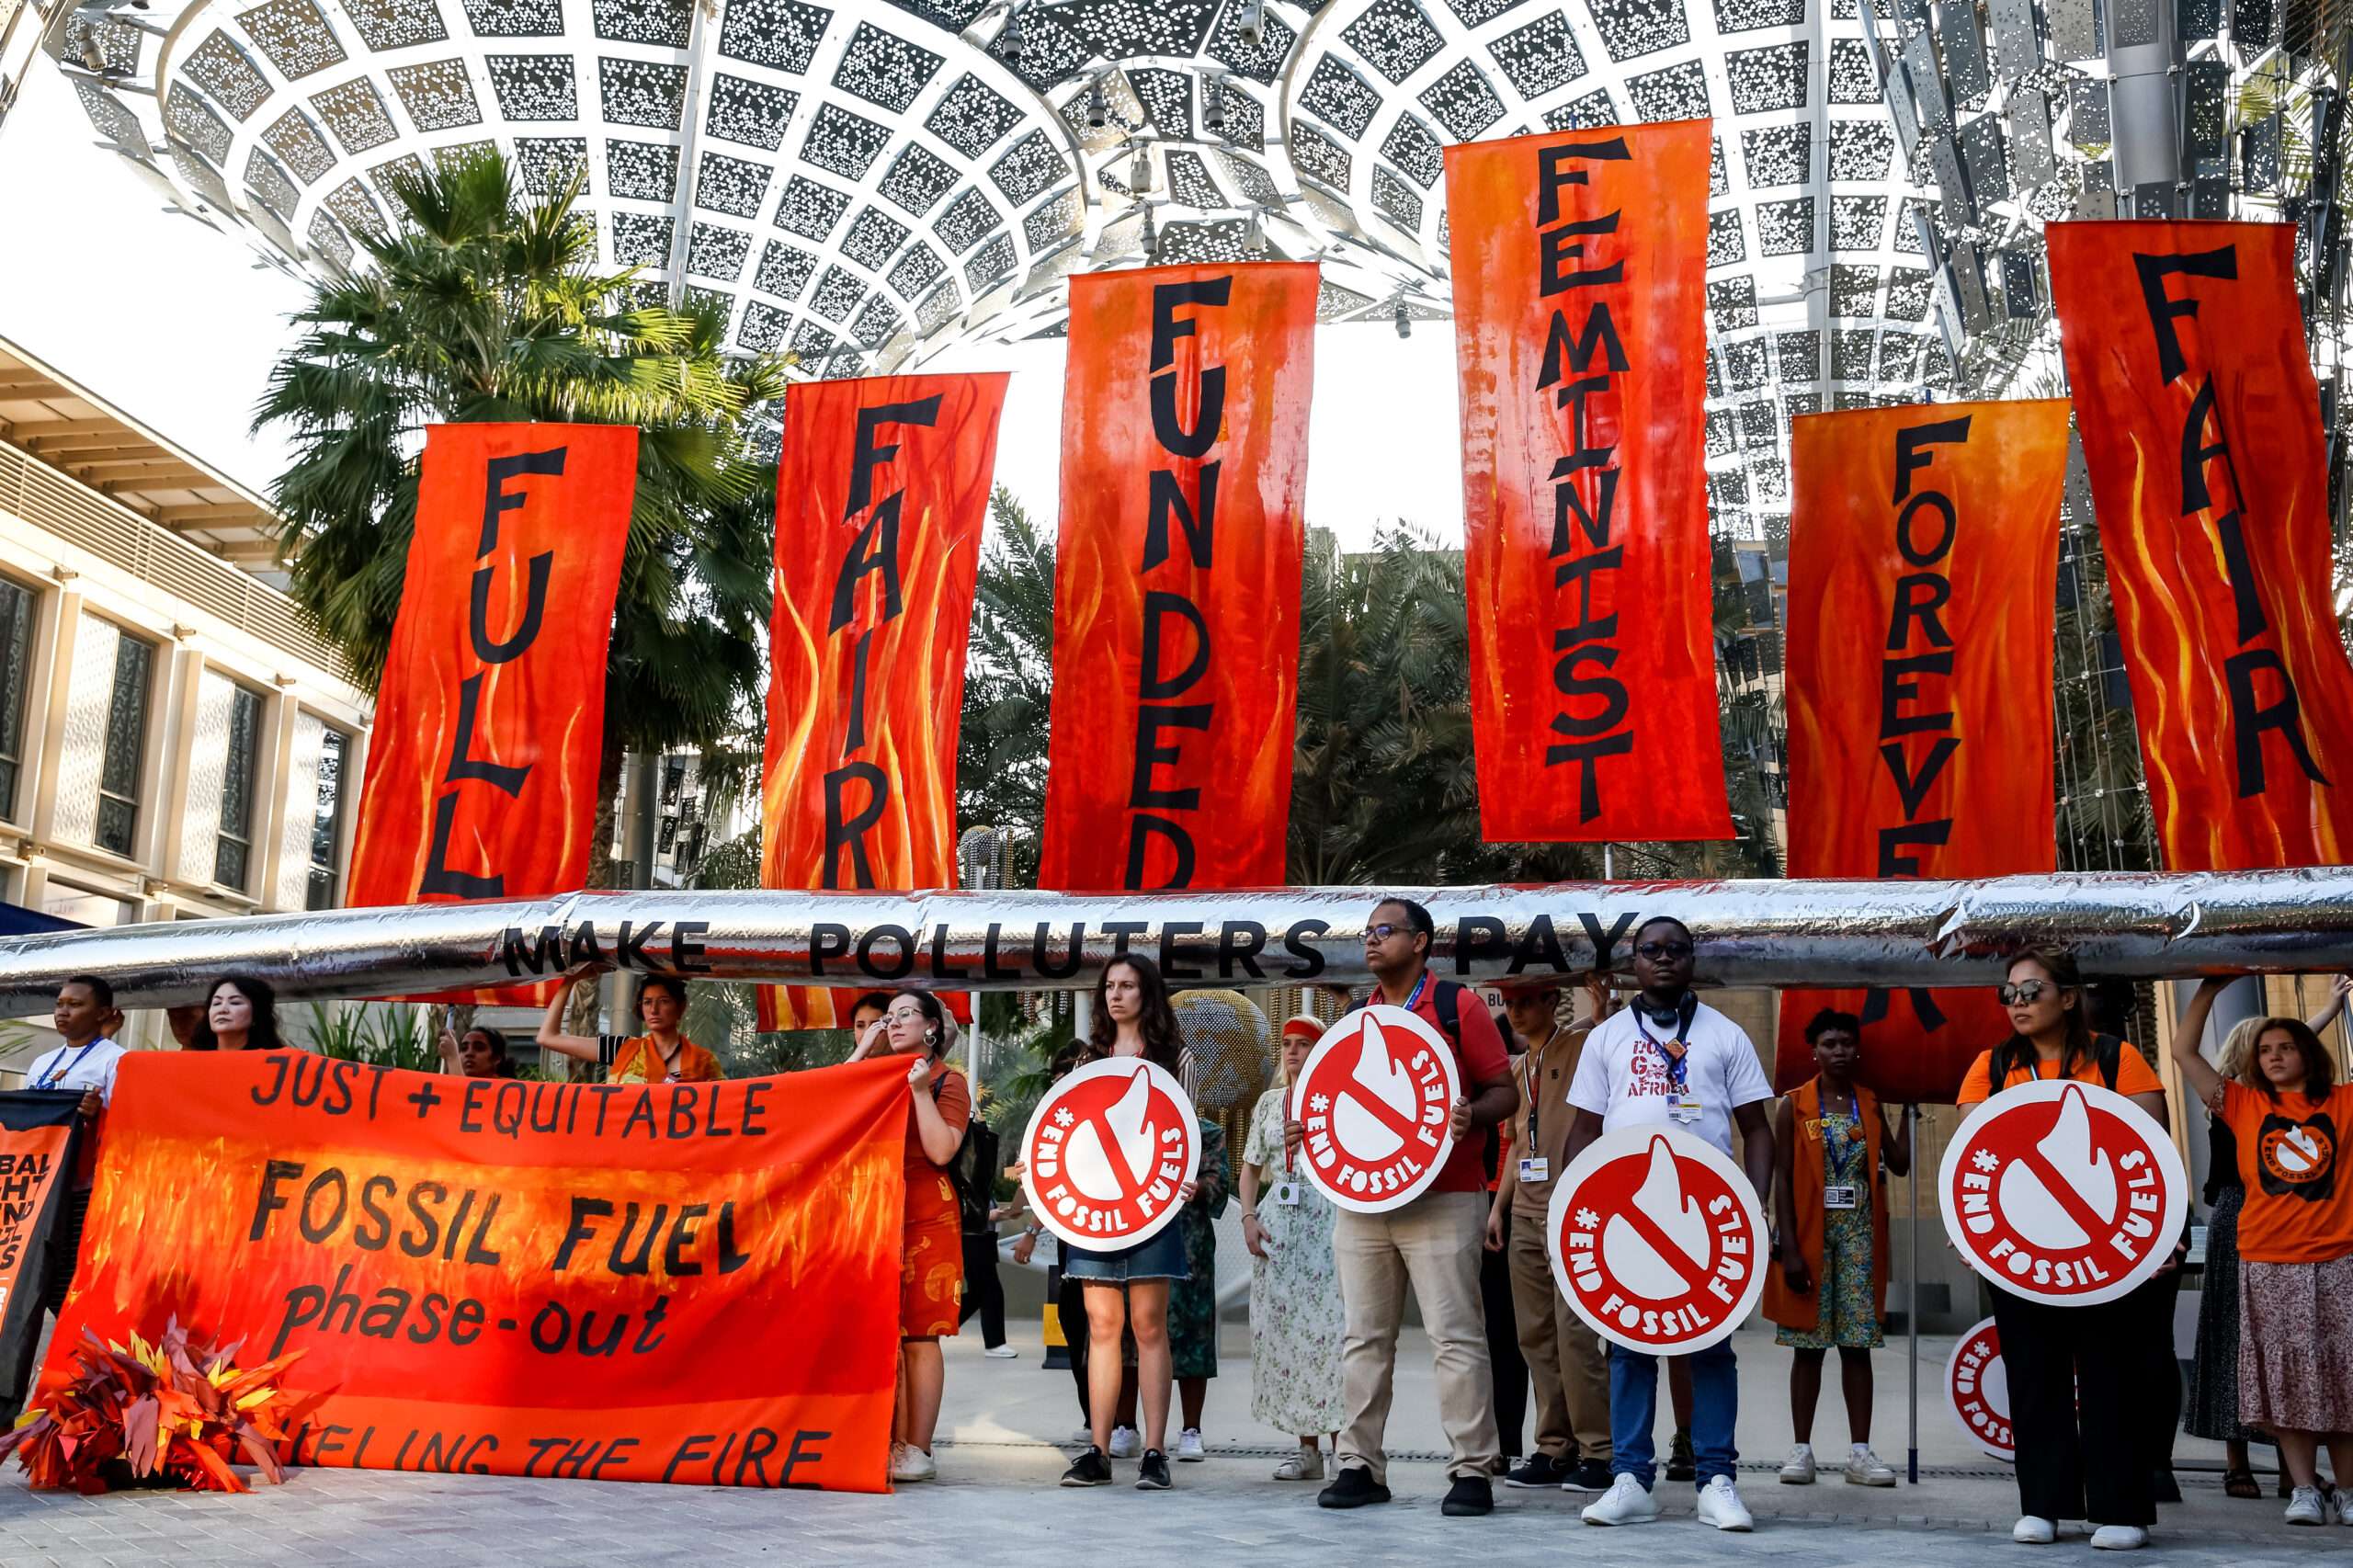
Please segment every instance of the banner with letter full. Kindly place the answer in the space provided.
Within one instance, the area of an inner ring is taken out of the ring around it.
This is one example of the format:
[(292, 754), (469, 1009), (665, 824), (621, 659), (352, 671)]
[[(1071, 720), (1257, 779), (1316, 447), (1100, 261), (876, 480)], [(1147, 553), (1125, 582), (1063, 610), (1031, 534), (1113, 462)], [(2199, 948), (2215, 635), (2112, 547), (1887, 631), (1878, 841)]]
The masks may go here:
[(624, 1086), (449, 1078), (298, 1053), (133, 1054), (121, 1063), (76, 1278), (43, 1381), (63, 1380), (85, 1328), (111, 1340), (157, 1336), (168, 1319), (245, 1345), (248, 1361), (301, 1352), (280, 1381), (297, 1395), (295, 1463), (701, 1484), (885, 1489), (895, 1379), (907, 1092), (904, 1064), (884, 1061), (735, 1082)]
[(1151, 267), (1073, 278), (1064, 413), (1048, 788), (1039, 886), (1067, 892), (1278, 886), (1284, 881), (1294, 748), (1308, 418), (1319, 270), (1312, 262)]
[(1118, 1057), (1088, 1062), (1059, 1079), (1039, 1101), (1018, 1149), (1024, 1187), (1031, 1209), (1061, 1242), (1105, 1252), (1136, 1245), (1156, 1234), (1182, 1211), (1181, 1188), (1197, 1178), (1202, 1144), (1195, 1108), (1178, 1078), (1148, 1060)]
[(14, 1369), (29, 1338), (40, 1335), (43, 1300), (50, 1287), (48, 1259), (51, 1239), (76, 1164), (81, 1091), (25, 1090), (0, 1094), (0, 1369)]
[(630, 425), (481, 424), (427, 427), (414, 533), (369, 744), (352, 852), (348, 903), (357, 907), (521, 897), (579, 889), (588, 875), (597, 802), (610, 630), (634, 492), (639, 431)]
[(1489, 842), (1726, 839), (1733, 836), (1723, 775), (1712, 629), (1709, 522), (1702, 466), (1710, 124), (1689, 121), (1541, 134), (1447, 147), (1445, 162), (1461, 387), (1473, 736), (1483, 835)]
[[(2056, 869), (2051, 704), (2020, 698), (2052, 687), (2059, 517), (2067, 455), (2068, 405), (2063, 399), (1868, 409), (1800, 417), (1792, 423), (1793, 483), (1785, 664), (1790, 785), (1788, 875), (1887, 880), (1956, 879)], [(1859, 1076), (1889, 1103), (1949, 1103), (1974, 1054), (2010, 1028), (1989, 987), (1790, 991), (1782, 999), (1775, 1080), (1786, 1091), (1818, 1071), (1803, 1030), (1824, 1007), (1859, 1015), (1864, 1026)]]
[(2343, 863), (2353, 857), (2353, 671), (2336, 626), (2325, 443), (2297, 291), (2292, 223), (2059, 222), (2048, 228), (2051, 277), (2164, 863), (2171, 870), (2250, 869)]
[(1450, 1109), (1462, 1092), (1455, 1051), (1431, 1023), (1406, 1008), (1377, 1003), (1347, 1013), (1327, 1028), (1302, 1067), (1290, 1093), (1289, 1115), (1305, 1127), (1301, 1153), (1307, 1179), (1338, 1207), (1367, 1214), (1402, 1208), (1428, 1189), (1439, 1177), (1454, 1146)]
[[(892, 377), (801, 383), (788, 392), (779, 481), (763, 811), (762, 886), (790, 890), (954, 888), (957, 881), (956, 778), (965, 663), (1006, 374)], [(762, 1029), (845, 1027), (855, 991), (769, 986), (759, 993)]]

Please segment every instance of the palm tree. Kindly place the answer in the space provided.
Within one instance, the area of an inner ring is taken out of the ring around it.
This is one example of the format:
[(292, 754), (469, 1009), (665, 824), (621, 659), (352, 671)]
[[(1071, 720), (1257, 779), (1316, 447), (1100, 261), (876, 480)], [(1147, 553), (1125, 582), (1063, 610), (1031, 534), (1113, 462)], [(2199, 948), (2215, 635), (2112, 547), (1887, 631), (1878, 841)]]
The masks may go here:
[(991, 529), (979, 572), (960, 733), (958, 771), (961, 824), (998, 827), (1010, 833), (1009, 881), (1018, 887), (1034, 882), (1044, 811), (1053, 628), (1054, 545), (1009, 491), (1000, 485), (991, 496)]
[[(289, 426), (297, 456), (273, 487), (290, 593), (362, 685), (372, 688), (385, 664), (415, 522), (422, 429), (430, 423), (551, 421), (632, 424), (641, 431), (636, 489), (608, 656), (595, 845), (608, 845), (624, 750), (728, 749), (758, 721), (762, 629), (768, 612), (775, 470), (750, 451), (751, 411), (781, 395), (783, 362), (722, 357), (723, 319), (645, 301), (634, 270), (599, 270), (594, 224), (575, 210), (580, 185), (526, 200), (504, 158), (484, 151), (392, 185), (404, 221), (395, 233), (366, 240), (367, 263), (356, 275), (321, 282), (296, 321), (304, 333), (274, 369), (254, 426)], [(591, 858), (590, 884), (605, 881), (610, 861), (600, 852)]]

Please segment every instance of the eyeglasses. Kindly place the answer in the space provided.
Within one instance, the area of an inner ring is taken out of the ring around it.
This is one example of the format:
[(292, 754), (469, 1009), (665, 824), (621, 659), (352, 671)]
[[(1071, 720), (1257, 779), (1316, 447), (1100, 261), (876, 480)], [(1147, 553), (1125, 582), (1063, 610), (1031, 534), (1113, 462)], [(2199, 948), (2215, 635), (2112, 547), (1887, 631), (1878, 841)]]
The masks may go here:
[(1365, 930), (1364, 940), (1367, 944), (1384, 941), (1401, 934), (1403, 928), (1385, 923), (1369, 926)]
[(1694, 953), (1693, 944), (1687, 941), (1649, 941), (1639, 944), (1635, 949), (1638, 956), (1653, 960), (1689, 959)]
[(885, 1014), (885, 1021), (891, 1023), (913, 1022), (921, 1019), (924, 1016), (920, 1008), (904, 1008), (891, 1011)]
[(2042, 980), (2030, 980), (2015, 983), (2003, 983), (1997, 987), (1997, 997), (2002, 1006), (2034, 1003), (2052, 983)]

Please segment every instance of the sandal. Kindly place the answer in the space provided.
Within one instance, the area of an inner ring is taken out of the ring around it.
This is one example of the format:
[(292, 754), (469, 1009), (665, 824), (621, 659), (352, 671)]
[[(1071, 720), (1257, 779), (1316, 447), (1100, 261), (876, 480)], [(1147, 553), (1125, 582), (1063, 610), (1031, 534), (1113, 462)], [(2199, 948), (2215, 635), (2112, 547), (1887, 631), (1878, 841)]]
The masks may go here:
[(2226, 1470), (2223, 1476), (2223, 1491), (2228, 1497), (2260, 1501), (2263, 1494), (2251, 1468), (2240, 1467)]

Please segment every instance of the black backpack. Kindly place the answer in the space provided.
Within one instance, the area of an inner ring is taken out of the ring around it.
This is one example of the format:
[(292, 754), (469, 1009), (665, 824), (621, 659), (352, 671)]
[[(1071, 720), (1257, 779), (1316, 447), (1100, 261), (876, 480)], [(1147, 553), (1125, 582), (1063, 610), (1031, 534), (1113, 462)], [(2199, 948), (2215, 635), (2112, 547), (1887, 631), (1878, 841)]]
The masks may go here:
[(961, 1231), (975, 1233), (987, 1231), (995, 1174), (1001, 1165), (1001, 1141), (994, 1129), (977, 1117), (969, 1123), (960, 1148), (944, 1170), (959, 1199)]

